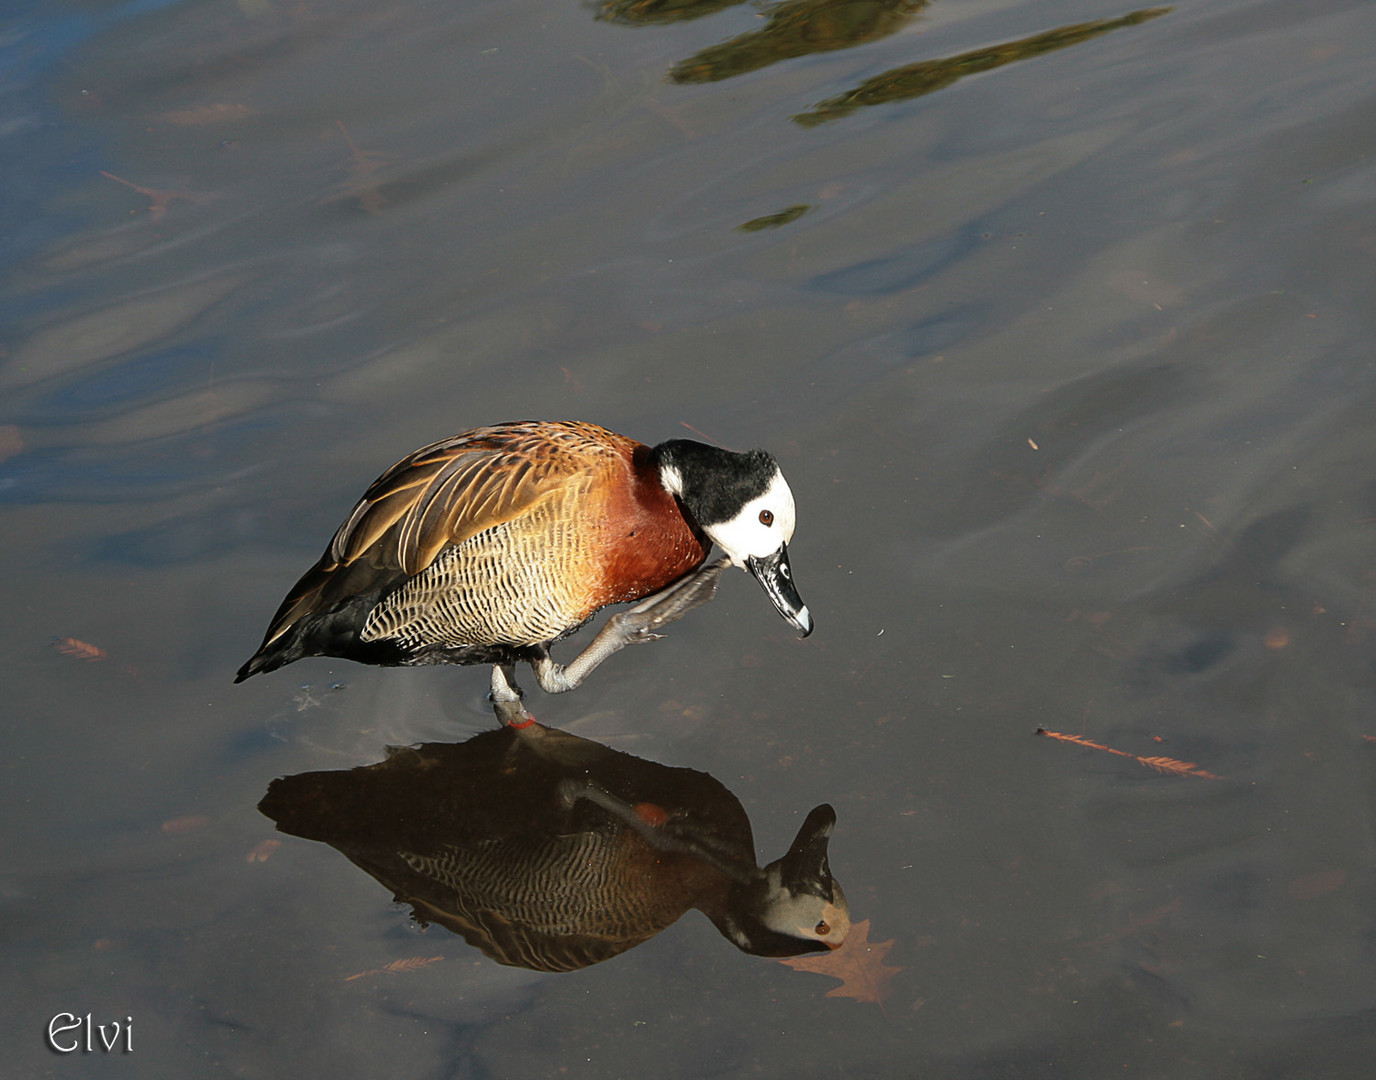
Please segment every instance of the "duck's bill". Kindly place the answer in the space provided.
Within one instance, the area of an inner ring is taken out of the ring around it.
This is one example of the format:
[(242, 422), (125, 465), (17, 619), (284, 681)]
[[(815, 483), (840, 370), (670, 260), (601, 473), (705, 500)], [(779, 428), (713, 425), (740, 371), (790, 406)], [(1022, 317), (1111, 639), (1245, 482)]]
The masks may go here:
[(786, 546), (781, 544), (780, 549), (771, 555), (763, 557), (748, 556), (746, 560), (747, 567), (759, 582), (780, 614), (800, 631), (804, 638), (813, 631), (813, 621), (807, 608), (803, 603), (793, 582)]

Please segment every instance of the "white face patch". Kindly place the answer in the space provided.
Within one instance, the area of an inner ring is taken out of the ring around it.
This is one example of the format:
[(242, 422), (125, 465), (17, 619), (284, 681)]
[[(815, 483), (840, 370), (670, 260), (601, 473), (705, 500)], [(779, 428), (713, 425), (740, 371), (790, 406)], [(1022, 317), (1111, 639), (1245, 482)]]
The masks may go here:
[(850, 930), (850, 920), (847, 903), (838, 886), (834, 886), (837, 904), (813, 895), (790, 895), (780, 889), (767, 902), (762, 921), (767, 927), (775, 932), (798, 938), (823, 942), (834, 948), (843, 943)]
[(794, 498), (782, 472), (776, 471), (767, 489), (761, 496), (750, 501), (730, 520), (705, 527), (705, 531), (737, 567), (744, 568), (746, 557), (762, 558), (773, 554), (792, 538), (796, 517)]

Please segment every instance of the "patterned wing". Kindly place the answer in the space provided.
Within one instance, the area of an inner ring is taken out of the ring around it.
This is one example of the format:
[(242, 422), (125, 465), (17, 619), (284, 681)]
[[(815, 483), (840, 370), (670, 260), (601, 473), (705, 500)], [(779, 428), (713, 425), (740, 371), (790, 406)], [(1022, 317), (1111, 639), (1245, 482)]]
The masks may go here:
[(264, 648), (303, 617), (373, 588), (385, 579), (410, 578), (426, 569), (443, 549), (520, 516), (541, 500), (562, 495), (569, 485), (590, 482), (619, 456), (628, 455), (640, 444), (590, 423), (521, 421), (472, 430), (421, 448), (393, 466), (372, 484), (335, 535), (320, 562), (305, 575), (284, 601), (268, 632)]

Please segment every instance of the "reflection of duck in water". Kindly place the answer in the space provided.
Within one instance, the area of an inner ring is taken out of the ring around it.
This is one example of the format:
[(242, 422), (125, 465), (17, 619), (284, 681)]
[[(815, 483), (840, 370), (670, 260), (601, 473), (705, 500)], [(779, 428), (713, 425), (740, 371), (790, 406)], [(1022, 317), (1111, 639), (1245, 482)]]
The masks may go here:
[[(499, 717), (510, 724), (528, 721), (513, 677), (516, 662), (529, 662), (545, 692), (572, 690), (606, 658), (627, 644), (654, 639), (656, 629), (712, 597), (718, 573), (729, 562), (754, 574), (780, 613), (807, 636), (813, 623), (792, 581), (786, 546), (795, 526), (795, 502), (774, 458), (764, 452), (735, 453), (687, 440), (670, 440), (652, 448), (587, 422), (512, 422), (466, 432), (415, 451), (376, 480), (336, 533), (327, 551), (286, 596), (256, 654), (239, 670), (236, 682), (308, 656), (335, 656), (376, 664), (494, 664), (492, 690)], [(644, 601), (612, 618), (583, 653), (566, 666), (553, 662), (548, 647), (609, 604)], [(704, 565), (714, 541), (727, 557)]]
[(828, 870), (827, 843), (836, 816), (828, 805), (811, 811), (786, 855), (760, 870), (756, 862), (750, 823), (739, 801), (715, 779), (697, 771), (652, 763), (558, 730), (535, 725), (485, 732), (461, 744), (431, 744), (393, 751), (379, 764), (343, 771), (306, 773), (274, 781), (259, 808), (285, 832), (331, 844), (410, 905), (418, 922), (443, 924), (501, 963), (548, 971), (575, 970), (617, 955), (659, 933), (692, 907), (703, 911), (726, 937), (747, 953), (785, 957), (840, 945), (850, 928), (846, 898)]

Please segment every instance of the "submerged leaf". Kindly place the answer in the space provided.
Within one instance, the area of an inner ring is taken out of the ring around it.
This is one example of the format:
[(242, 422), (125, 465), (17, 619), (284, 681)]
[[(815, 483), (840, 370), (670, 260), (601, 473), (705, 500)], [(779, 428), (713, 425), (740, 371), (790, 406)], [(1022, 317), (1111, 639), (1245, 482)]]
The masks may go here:
[(164, 821), (161, 826), (161, 831), (166, 834), (179, 834), (193, 831), (206, 826), (209, 822), (209, 818), (202, 815), (188, 815)]
[(106, 650), (85, 641), (71, 637), (56, 637), (52, 639), (52, 646), (63, 654), (88, 662), (98, 661), (106, 658), (107, 654)]
[(267, 838), (254, 847), (248, 854), (246, 861), (250, 863), (259, 863), (267, 861), (281, 845), (281, 841), (274, 838)]
[(755, 218), (735, 227), (739, 231), (753, 232), (771, 228), (780, 227), (798, 219), (810, 209), (809, 204), (795, 204), (775, 213)]
[(430, 957), (414, 956), (393, 961), (377, 969), (371, 969), (346, 976), (344, 981), (351, 981), (374, 975), (403, 973), (417, 970), (443, 960), (444, 956), (434, 956)]
[(881, 942), (869, 942), (868, 935), (871, 922), (867, 919), (853, 924), (846, 942), (838, 948), (827, 953), (782, 958), (781, 962), (797, 970), (827, 975), (841, 980), (842, 984), (827, 991), (827, 997), (850, 997), (862, 1002), (881, 1004), (889, 992), (889, 981), (904, 968), (883, 964), (884, 959), (895, 943), (894, 938)]

